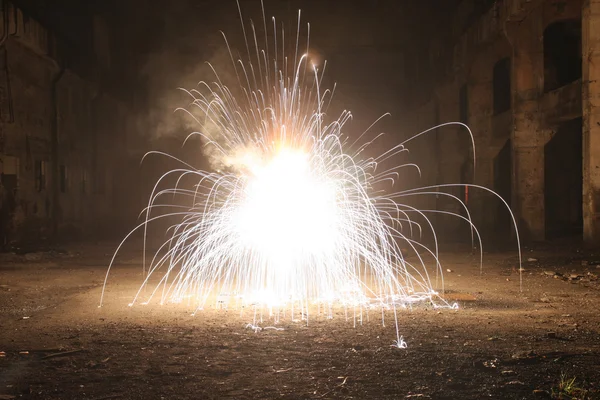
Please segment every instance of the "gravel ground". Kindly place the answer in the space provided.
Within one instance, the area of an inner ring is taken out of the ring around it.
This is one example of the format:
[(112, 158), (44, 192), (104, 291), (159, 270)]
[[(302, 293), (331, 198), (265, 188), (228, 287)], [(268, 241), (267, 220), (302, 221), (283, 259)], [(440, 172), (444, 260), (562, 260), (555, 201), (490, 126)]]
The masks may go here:
[(128, 249), (118, 258), (107, 288), (105, 306), (98, 308), (102, 284), (114, 245), (103, 243), (72, 246), (68, 251), (50, 251), (24, 254), (0, 254), (0, 399), (26, 398), (38, 399), (366, 399), (431, 398), (435, 399), (526, 398), (600, 398), (600, 280), (600, 259), (587, 252), (550, 248), (524, 251), (523, 287), (520, 291), (517, 257), (514, 252), (486, 254), (481, 275), (477, 258), (469, 254), (442, 254), (447, 299), (459, 302), (459, 310), (437, 310), (422, 306), (399, 312), (400, 331), (409, 346), (404, 350), (393, 346), (396, 335), (392, 314), (387, 314), (385, 327), (376, 312), (356, 325), (339, 310), (332, 320), (315, 315), (309, 323), (284, 319), (276, 326), (282, 330), (265, 329), (257, 332), (245, 326), (253, 317), (238, 310), (219, 310), (211, 306), (193, 316), (189, 307), (182, 305), (127, 306), (143, 279), (139, 248)]

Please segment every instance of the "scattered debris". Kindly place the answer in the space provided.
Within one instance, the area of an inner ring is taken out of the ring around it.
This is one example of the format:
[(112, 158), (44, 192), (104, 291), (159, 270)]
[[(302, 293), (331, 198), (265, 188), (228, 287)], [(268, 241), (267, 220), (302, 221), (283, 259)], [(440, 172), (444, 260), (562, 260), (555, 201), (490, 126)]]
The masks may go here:
[(594, 281), (598, 280), (598, 275), (594, 274), (590, 272), (587, 272), (588, 279), (592, 281)]
[(447, 293), (443, 296), (445, 300), (449, 302), (454, 301), (460, 301), (467, 302), (476, 301), (477, 299), (473, 294), (461, 292), (455, 292), (451, 293)]
[(537, 354), (534, 352), (530, 350), (531, 351), (521, 351), (514, 353), (511, 357), (512, 359), (517, 360), (527, 360), (537, 358)]
[(562, 273), (550, 270), (545, 270), (542, 274), (546, 276), (552, 277), (555, 279), (560, 279), (567, 282), (574, 284), (598, 284), (598, 275), (590, 272), (575, 272), (567, 273), (563, 275)]
[(111, 357), (107, 357), (99, 362), (91, 361), (90, 361), (85, 365), (89, 368), (93, 369), (106, 368), (106, 367), (105, 363), (110, 360)]
[(35, 252), (33, 253), (28, 253), (24, 255), (25, 260), (30, 261), (40, 261), (43, 257), (44, 254), (41, 252)]
[(114, 395), (110, 395), (96, 398), (93, 400), (106, 400), (120, 398), (124, 395), (121, 394), (112, 394)]
[(81, 352), (84, 350), (82, 349), (77, 349), (79, 350), (74, 350), (61, 352), (57, 353), (50, 354), (41, 358), (42, 360), (59, 357), (70, 355)]
[(550, 398), (550, 394), (548, 391), (539, 389), (535, 389), (534, 391), (533, 389), (533, 393), (536, 397), (549, 398)]
[(494, 359), (492, 360), (484, 361), (483, 364), (484, 367), (489, 368), (497, 368), (498, 364), (499, 366), (499, 361), (498, 359)]

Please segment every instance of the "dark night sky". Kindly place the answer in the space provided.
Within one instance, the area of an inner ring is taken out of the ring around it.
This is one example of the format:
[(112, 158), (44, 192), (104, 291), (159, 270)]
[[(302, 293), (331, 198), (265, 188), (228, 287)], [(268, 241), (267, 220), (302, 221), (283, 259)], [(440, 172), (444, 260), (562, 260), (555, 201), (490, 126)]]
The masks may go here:
[[(100, 12), (113, 28), (113, 50), (131, 68), (138, 68), (144, 65), (148, 56), (166, 50), (183, 54), (196, 53), (200, 57), (207, 47), (221, 44), (215, 42), (219, 30), (224, 30), (230, 37), (239, 32), (240, 22), (235, 0), (176, 0), (172, 1), (142, 0), (15, 0), (18, 5), (56, 32), (59, 36), (80, 47), (91, 44), (92, 32), (91, 14)], [(417, 39), (439, 26), (457, 0), (422, 0), (418, 1), (378, 0), (349, 1), (331, 0), (264, 0), (267, 18), (274, 15), (289, 28), (295, 25), (298, 8), (303, 10), (303, 22), (310, 22), (312, 26), (312, 43), (324, 51), (327, 58), (349, 52), (358, 52), (367, 47), (380, 49), (384, 52), (401, 54), (419, 43)], [(260, 0), (240, 0), (245, 20), (253, 19), (260, 24)]]
[[(128, 65), (134, 68), (142, 66), (149, 54), (160, 52), (166, 48), (173, 52), (201, 54), (207, 46), (214, 45), (218, 30), (225, 30), (229, 36), (239, 32), (240, 23), (235, 0), (177, 0), (168, 2), (153, 0), (15, 0), (17, 4), (48, 26), (61, 37), (78, 46), (89, 45), (91, 38), (91, 13), (101, 13), (113, 27), (113, 51), (121, 56)], [(384, 0), (343, 1), (335, 0), (265, 0), (267, 18), (272, 15), (289, 27), (295, 25), (297, 10), (303, 9), (303, 21), (312, 23), (312, 42), (326, 52), (328, 58), (337, 54), (350, 52), (365, 47), (374, 47), (398, 54), (419, 43), (414, 41), (438, 25), (456, 0), (437, 1), (433, 0), (410, 1)], [(260, 0), (240, 0), (245, 20), (260, 21)]]
[[(150, 150), (172, 145), (171, 152), (181, 148), (181, 140), (199, 127), (186, 113), (174, 113), (175, 108), (189, 105), (189, 97), (180, 91), (180, 86), (191, 90), (199, 81), (214, 79), (205, 62), (212, 61), (220, 71), (226, 71), (230, 61), (225, 57), (223, 39), (219, 31), (224, 31), (233, 48), (245, 52), (236, 0), (14, 0), (18, 5), (69, 44), (73, 58), (88, 58), (93, 55), (93, 15), (98, 14), (107, 22), (111, 37), (111, 69), (90, 74), (100, 79), (103, 91), (134, 100), (131, 115), (135, 122), (133, 131)], [(328, 62), (323, 87), (330, 88), (337, 83), (334, 100), (326, 118), (328, 122), (336, 119), (345, 108), (353, 113), (353, 121), (344, 127), (344, 134), (356, 138), (384, 113), (392, 113), (376, 125), (364, 139), (387, 133), (369, 148), (375, 153), (382, 153), (405, 138), (416, 133), (406, 122), (405, 113), (409, 106), (414, 106), (413, 90), (422, 91), (425, 82), (415, 82), (407, 73), (413, 61), (429, 54), (426, 45), (430, 36), (441, 34), (443, 27), (450, 25), (452, 8), (457, 0), (384, 0), (356, 1), (328, 0), (265, 0), (267, 19), (274, 15), (279, 23), (285, 23), (288, 39), (296, 27), (298, 9), (302, 9), (302, 21), (311, 23), (311, 55)], [(246, 27), (250, 30), (249, 19), (256, 21), (262, 36), (261, 0), (240, 0)]]
[[(298, 9), (302, 10), (303, 31), (307, 22), (311, 23), (310, 48), (322, 59), (328, 61), (326, 78), (338, 84), (336, 99), (343, 101), (346, 107), (353, 110), (357, 126), (365, 126), (385, 112), (396, 114), (404, 100), (403, 92), (405, 60), (414, 48), (422, 45), (427, 34), (440, 23), (439, 19), (447, 15), (447, 11), (439, 8), (439, 1), (398, 1), (390, 0), (350, 1), (328, 0), (318, 1), (294, 0), (282, 1), (266, 0), (265, 5), (267, 20), (274, 14), (278, 22), (285, 24), (287, 33), (295, 31)], [(234, 48), (244, 51), (239, 14), (236, 1), (207, 1), (181, 0), (170, 3), (139, 1), (127, 1), (116, 17), (126, 29), (122, 36), (127, 36), (126, 44), (121, 47), (124, 58), (129, 58), (132, 69), (150, 82), (150, 99), (169, 112), (177, 105), (175, 87), (191, 87), (202, 78), (205, 60), (215, 61), (215, 56), (224, 46), (219, 30), (223, 30)], [(241, 6), (246, 29), (250, 31), (249, 20), (254, 20), (262, 33), (262, 18), (259, 0), (241, 0)], [(157, 5), (141, 8), (140, 3)], [(131, 48), (136, 49), (137, 54), (131, 55)], [(443, 2), (448, 8), (451, 1)]]
[[(93, 37), (92, 14), (97, 13), (104, 17), (111, 29), (113, 67), (111, 73), (118, 86), (125, 82), (143, 87), (151, 108), (161, 109), (167, 114), (179, 106), (176, 87), (190, 87), (202, 79), (206, 70), (204, 61), (217, 59), (224, 46), (219, 30), (223, 30), (234, 48), (242, 51), (244, 47), (240, 34), (240, 20), (235, 0), (178, 0), (170, 1), (146, 0), (16, 0), (19, 5), (54, 31), (76, 49), (73, 53), (84, 55), (90, 51)], [(310, 41), (313, 52), (319, 59), (328, 60), (326, 79), (328, 83), (338, 82), (337, 98), (354, 111), (355, 123), (364, 125), (386, 112), (394, 114), (407, 102), (405, 91), (407, 62), (426, 41), (428, 35), (438, 32), (440, 26), (449, 21), (448, 15), (456, 0), (375, 0), (351, 1), (329, 0), (264, 0), (267, 18), (273, 15), (285, 25), (288, 33), (296, 27), (298, 9), (302, 9), (302, 21), (311, 23)], [(248, 31), (250, 18), (262, 27), (260, 0), (239, 0)]]

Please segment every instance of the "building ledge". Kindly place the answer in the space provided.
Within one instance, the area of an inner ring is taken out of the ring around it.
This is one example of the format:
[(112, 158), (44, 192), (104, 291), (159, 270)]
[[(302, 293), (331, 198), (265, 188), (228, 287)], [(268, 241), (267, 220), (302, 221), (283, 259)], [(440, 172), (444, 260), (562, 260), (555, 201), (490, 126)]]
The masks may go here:
[(512, 110), (507, 110), (507, 111), (497, 114), (492, 117), (492, 141), (491, 146), (502, 146), (506, 140), (511, 137), (513, 119), (512, 118)]
[(540, 100), (540, 109), (543, 114), (544, 122), (548, 125), (555, 125), (559, 123), (581, 117), (582, 115), (582, 84), (580, 79), (576, 81), (554, 90), (548, 92), (543, 95)]

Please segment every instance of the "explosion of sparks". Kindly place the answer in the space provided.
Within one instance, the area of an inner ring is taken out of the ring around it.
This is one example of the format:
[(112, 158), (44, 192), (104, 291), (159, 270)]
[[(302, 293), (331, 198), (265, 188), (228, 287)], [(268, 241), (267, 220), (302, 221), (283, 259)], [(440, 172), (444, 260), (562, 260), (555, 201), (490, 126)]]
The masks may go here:
[[(413, 231), (421, 228), (411, 215), (425, 216), (424, 212), (399, 201), (414, 191), (389, 194), (373, 189), (385, 181), (394, 179), (400, 164), (391, 170), (378, 171), (378, 164), (407, 150), (404, 142), (373, 158), (365, 157), (370, 141), (351, 143), (342, 130), (352, 116), (345, 110), (337, 120), (327, 121), (324, 115), (334, 91), (320, 88), (324, 72), (311, 63), (308, 50), (301, 52), (299, 42), (300, 12), (294, 57), (286, 57), (282, 29), (279, 37), (276, 21), (272, 19), (272, 44), (267, 38), (267, 26), (263, 8), (265, 48), (259, 48), (254, 24), (250, 43), (246, 38), (247, 60), (237, 59), (226, 44), (238, 80), (235, 88), (225, 85), (214, 67), (215, 82), (200, 82), (197, 89), (187, 91), (193, 106), (186, 110), (202, 128), (198, 132), (212, 158), (219, 166), (214, 172), (185, 167), (168, 172), (157, 182), (146, 210), (146, 219), (139, 227), (147, 228), (150, 222), (163, 217), (179, 217), (179, 222), (170, 229), (170, 237), (156, 253), (148, 266), (145, 281), (133, 300), (147, 302), (157, 296), (162, 303), (194, 298), (198, 310), (211, 301), (225, 307), (231, 300), (254, 311), (252, 327), (257, 329), (264, 309), (275, 324), (289, 310), (308, 323), (309, 310), (316, 304), (320, 313), (332, 319), (335, 306), (358, 311), (361, 323), (363, 310), (375, 309), (393, 313), (396, 324), (397, 346), (404, 347), (405, 343), (399, 334), (396, 309), (424, 300), (436, 307), (457, 307), (443, 300), (436, 291), (420, 253), (427, 252), (433, 257), (436, 277), (441, 274), (436, 245), (432, 251), (411, 236)], [(159, 189), (160, 182), (174, 174), (181, 180), (196, 177), (196, 186)], [(150, 215), (153, 210), (172, 205), (173, 195), (187, 200), (189, 205), (179, 212)], [(416, 257), (411, 263), (405, 259), (399, 243), (414, 250)], [(148, 296), (141, 291), (160, 270), (161, 275)]]

